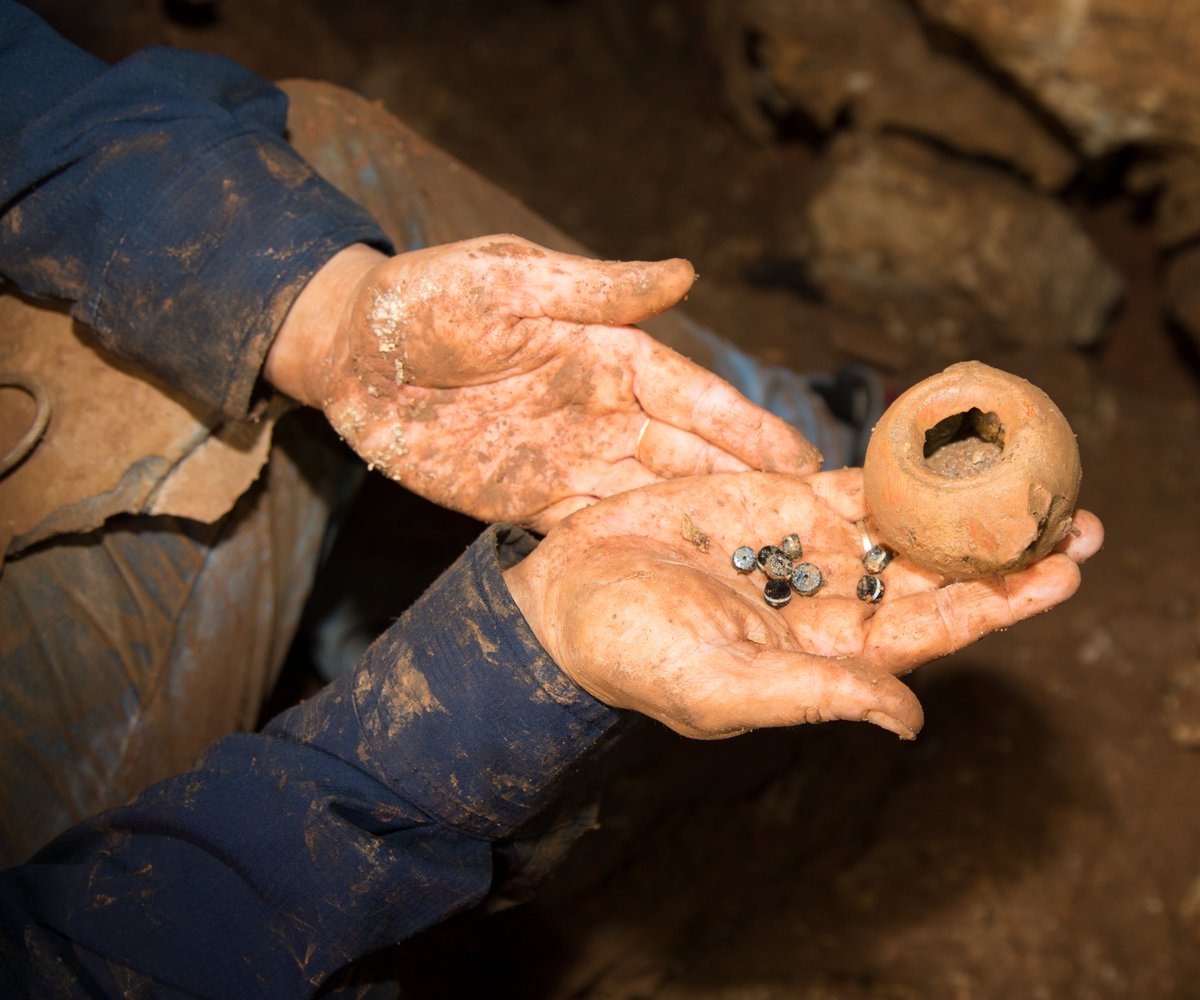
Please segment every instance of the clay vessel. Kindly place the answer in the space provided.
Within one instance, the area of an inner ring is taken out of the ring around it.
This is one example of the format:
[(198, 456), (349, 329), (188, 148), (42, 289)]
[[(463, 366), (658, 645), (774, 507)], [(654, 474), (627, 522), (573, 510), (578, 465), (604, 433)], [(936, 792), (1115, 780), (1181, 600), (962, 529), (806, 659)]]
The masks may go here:
[(956, 364), (910, 388), (889, 407), (873, 431), (864, 463), (864, 481), (871, 534), (910, 562), (952, 578), (968, 578), (1017, 570), (1049, 552), (1069, 531), (1082, 475), (1076, 439), (1064, 416), (1046, 394), (1026, 380), (975, 361)]

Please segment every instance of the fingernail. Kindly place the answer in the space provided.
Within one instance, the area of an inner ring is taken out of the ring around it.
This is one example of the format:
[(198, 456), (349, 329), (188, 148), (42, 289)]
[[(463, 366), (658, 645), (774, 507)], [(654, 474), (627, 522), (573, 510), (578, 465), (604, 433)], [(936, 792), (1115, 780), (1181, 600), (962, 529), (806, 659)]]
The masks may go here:
[(863, 716), (864, 720), (896, 734), (900, 739), (908, 741), (916, 740), (917, 731), (891, 716), (876, 710), (869, 710)]

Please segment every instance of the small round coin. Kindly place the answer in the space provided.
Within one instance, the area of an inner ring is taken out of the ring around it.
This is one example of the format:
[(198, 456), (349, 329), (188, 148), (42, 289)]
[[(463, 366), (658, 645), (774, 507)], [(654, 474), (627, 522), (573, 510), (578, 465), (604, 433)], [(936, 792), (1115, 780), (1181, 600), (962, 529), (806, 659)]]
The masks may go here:
[(790, 585), (795, 592), (803, 596), (813, 595), (823, 584), (823, 575), (818, 567), (811, 563), (801, 563), (795, 567), (790, 579)]
[(877, 575), (883, 571), (892, 560), (894, 554), (882, 545), (875, 545), (865, 554), (862, 561), (865, 568), (870, 575)]
[(732, 555), (732, 563), (735, 569), (740, 573), (749, 573), (757, 566), (757, 553), (751, 547), (745, 546), (741, 546), (734, 551)]
[(873, 575), (865, 575), (857, 582), (856, 593), (859, 599), (869, 603), (876, 603), (882, 598), (885, 588), (882, 579)]
[(779, 543), (779, 547), (785, 555), (794, 560), (800, 558), (803, 552), (802, 544), (798, 534), (792, 533), (785, 536)]
[(782, 608), (790, 602), (792, 594), (790, 586), (786, 580), (780, 579), (771, 579), (765, 585), (763, 594), (765, 602), (771, 607)]
[(761, 567), (764, 573), (772, 579), (787, 581), (791, 576), (794, 569), (794, 561), (777, 549), (769, 554), (762, 563)]
[(783, 554), (777, 545), (766, 545), (759, 549), (757, 555), (757, 567), (765, 571), (765, 564), (767, 559), (774, 553)]

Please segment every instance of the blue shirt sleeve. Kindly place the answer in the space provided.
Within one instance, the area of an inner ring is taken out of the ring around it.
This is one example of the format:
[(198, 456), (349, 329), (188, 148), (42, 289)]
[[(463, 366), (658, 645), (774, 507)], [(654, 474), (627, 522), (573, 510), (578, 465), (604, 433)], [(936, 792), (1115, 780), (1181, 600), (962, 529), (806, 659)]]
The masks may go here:
[(35, 995), (126, 995), (239, 997), (308, 995), (349, 960), (395, 942), (481, 900), (491, 884), (493, 845), (533, 816), (581, 756), (610, 737), (619, 715), (576, 688), (546, 655), (512, 601), (501, 575), (502, 556), (531, 548), (529, 537), (512, 529), (492, 528), (368, 651), (356, 672), (273, 721), (261, 735), (232, 736), (215, 744), (188, 773), (155, 785), (129, 806), (102, 815), (64, 834), (25, 865), (0, 874), (0, 984)]
[(282, 92), (226, 58), (163, 48), (147, 49), (111, 67), (74, 47), (26, 8), (9, 0), (0, 0), (0, 273), (28, 295), (69, 300), (74, 316), (93, 328), (104, 345), (194, 396), (236, 417), (246, 414), (264, 356), (292, 301), (316, 271), (341, 248), (362, 241), (391, 253), (391, 244), (371, 216), (319, 176), (284, 140), (287, 100)]

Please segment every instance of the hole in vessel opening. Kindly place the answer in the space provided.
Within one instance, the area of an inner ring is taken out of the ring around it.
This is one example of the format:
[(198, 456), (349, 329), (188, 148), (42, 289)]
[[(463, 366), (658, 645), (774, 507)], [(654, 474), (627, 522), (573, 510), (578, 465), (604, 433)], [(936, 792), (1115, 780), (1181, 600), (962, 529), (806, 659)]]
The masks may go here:
[(1004, 449), (1004, 428), (995, 412), (984, 412), (974, 407), (967, 411), (948, 416), (926, 431), (923, 454), (927, 465), (932, 471), (947, 478), (960, 479), (978, 475), (990, 469), (1000, 458)]

